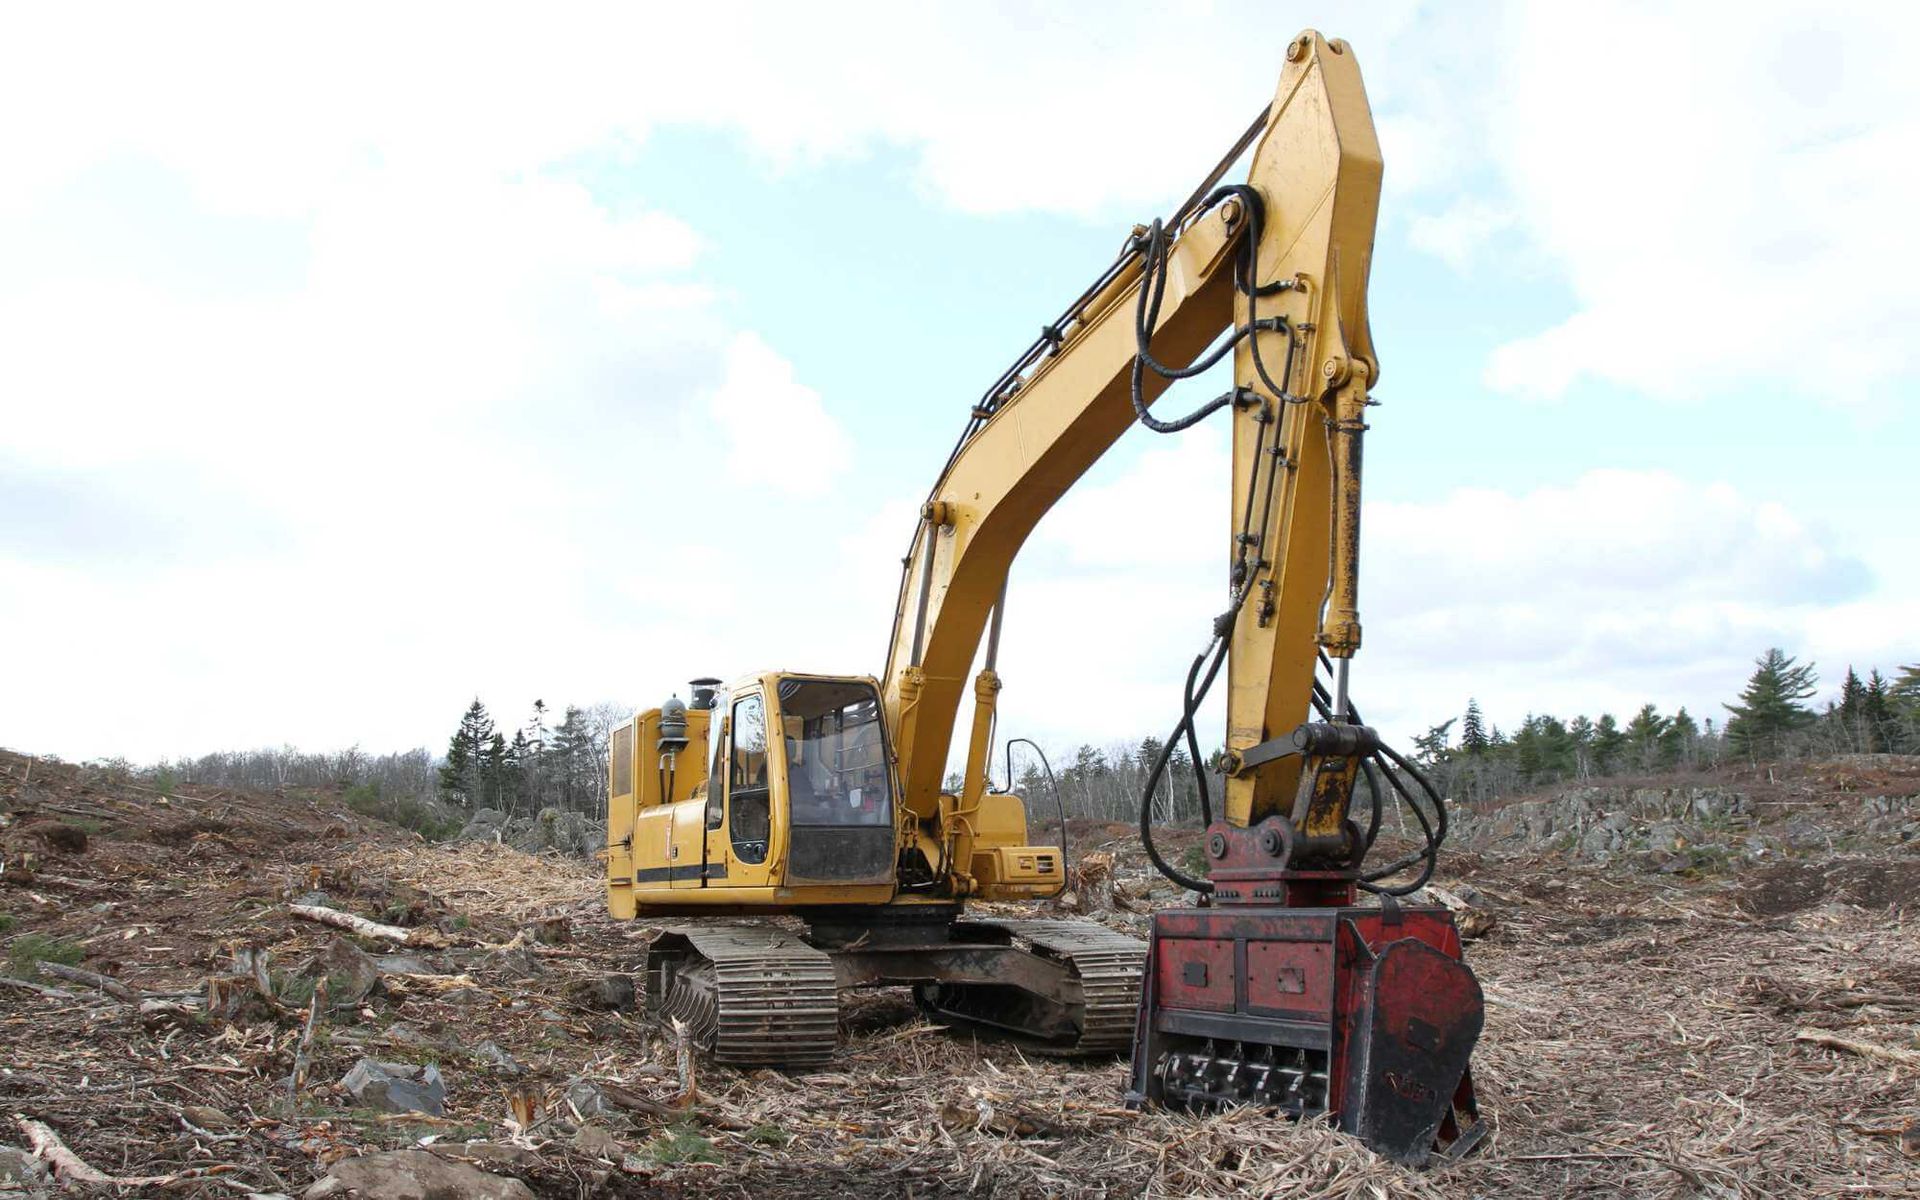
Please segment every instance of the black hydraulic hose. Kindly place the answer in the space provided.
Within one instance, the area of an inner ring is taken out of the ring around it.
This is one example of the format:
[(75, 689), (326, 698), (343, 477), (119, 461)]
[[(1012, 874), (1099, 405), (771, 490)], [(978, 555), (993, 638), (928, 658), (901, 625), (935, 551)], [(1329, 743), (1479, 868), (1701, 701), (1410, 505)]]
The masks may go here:
[(1193, 878), (1167, 862), (1159, 852), (1152, 833), (1152, 797), (1159, 780), (1165, 770), (1173, 748), (1178, 745), (1182, 735), (1190, 731), (1199, 704), (1205, 697), (1225, 660), (1230, 641), (1230, 621), (1237, 611), (1237, 605), (1219, 620), (1223, 627), (1209, 646), (1195, 661), (1195, 669), (1211, 655), (1211, 661), (1196, 692), (1190, 689), (1187, 695), (1181, 720), (1163, 746), (1150, 771), (1142, 795), (1139, 826), (1141, 840), (1151, 862), (1162, 875), (1183, 888), (1204, 894), (1215, 890), (1211, 880)]
[[(1212, 816), (1209, 789), (1206, 778), (1206, 765), (1201, 758), (1194, 722), (1189, 719), (1185, 724), (1190, 761), (1194, 769), (1197, 794), (1200, 810), (1202, 830), (1212, 825)], [(1197, 711), (1199, 702), (1194, 692), (1199, 659), (1190, 669), (1185, 682), (1183, 697), (1186, 712)]]
[(1047, 757), (1037, 743), (1027, 738), (1008, 739), (1005, 745), (1006, 767), (1009, 792), (1014, 787), (1014, 779), (1012, 768), (1012, 748), (1017, 743), (1027, 745), (1040, 759), (1056, 804), (1062, 863), (1062, 886), (1051, 895), (1056, 898), (1066, 890), (1066, 867), (1070, 859), (1069, 839), (1063, 798)]

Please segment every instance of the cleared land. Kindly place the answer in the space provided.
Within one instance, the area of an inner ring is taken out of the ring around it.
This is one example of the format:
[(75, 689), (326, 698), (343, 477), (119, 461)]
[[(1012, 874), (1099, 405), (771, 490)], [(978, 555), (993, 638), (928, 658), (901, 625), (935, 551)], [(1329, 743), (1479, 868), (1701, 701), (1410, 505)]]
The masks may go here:
[[(672, 1039), (640, 1021), (605, 977), (635, 974), (649, 929), (605, 919), (592, 864), (473, 843), (434, 847), (319, 797), (274, 797), (184, 788), (167, 797), (87, 771), (0, 753), (0, 939), (16, 982), (0, 986), (0, 1142), (26, 1149), (38, 1121), (95, 1172), (143, 1181), (129, 1194), (300, 1194), (338, 1162), (410, 1146), (521, 1180), (538, 1196), (1194, 1195), (1405, 1196), (1920, 1196), (1920, 838), (1920, 759), (1725, 776), (1713, 784), (1751, 799), (1735, 831), (1715, 826), (1713, 853), (1620, 837), (1604, 863), (1580, 861), (1580, 839), (1495, 837), (1448, 857), (1442, 883), (1472, 896), (1489, 930), (1469, 946), (1491, 1004), (1475, 1074), (1497, 1133), (1473, 1159), (1417, 1174), (1388, 1167), (1329, 1131), (1245, 1111), (1203, 1120), (1122, 1111), (1123, 1064), (1039, 1061), (923, 1025), (902, 993), (870, 993), (848, 1005), (837, 1069), (805, 1077), (698, 1067), (690, 1094)], [(446, 1082), (445, 1114), (435, 1120), (360, 1107), (337, 1085), (360, 1058), (438, 1066)], [(1116, 854), (1116, 903), (1097, 917), (1127, 929), (1173, 893), (1150, 883), (1124, 830), (1085, 827), (1075, 851)], [(402, 929), (411, 943), (355, 936), (293, 915), (296, 901), (315, 901)], [(314, 980), (323, 975), (331, 1005), (304, 1040)], [(305, 1039), (304, 1087), (288, 1088)]]

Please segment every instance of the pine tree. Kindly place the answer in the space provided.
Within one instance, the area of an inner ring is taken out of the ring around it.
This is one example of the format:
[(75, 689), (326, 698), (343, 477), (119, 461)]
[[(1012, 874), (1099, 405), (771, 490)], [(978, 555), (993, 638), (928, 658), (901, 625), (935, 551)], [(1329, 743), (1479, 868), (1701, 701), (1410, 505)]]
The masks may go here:
[(1830, 703), (1824, 717), (1829, 726), (1833, 727), (1839, 745), (1849, 751), (1871, 751), (1872, 735), (1865, 718), (1866, 687), (1850, 663), (1847, 669), (1838, 703)]
[(1621, 755), (1629, 744), (1629, 737), (1619, 727), (1614, 717), (1609, 713), (1603, 713), (1594, 728), (1593, 749), (1595, 772), (1600, 775), (1609, 775), (1615, 770)]
[(1485, 752), (1491, 744), (1482, 713), (1475, 699), (1470, 699), (1462, 721), (1461, 740), (1461, 750), (1471, 756), (1476, 756)]
[(1700, 733), (1699, 728), (1683, 705), (1668, 724), (1661, 736), (1661, 759), (1664, 765), (1691, 764)]
[(440, 785), (443, 795), (462, 806), (477, 807), (484, 803), (483, 790), (483, 757), (488, 740), (495, 736), (492, 721), (481, 701), (476, 697), (462, 718), (449, 743), (446, 761), (440, 771)]
[(1583, 714), (1575, 718), (1569, 725), (1569, 738), (1572, 744), (1574, 767), (1574, 773), (1583, 780), (1594, 770), (1594, 750), (1595, 724)]
[(1892, 752), (1899, 744), (1899, 725), (1888, 682), (1875, 668), (1870, 673), (1862, 698), (1862, 716), (1869, 740), (1868, 751), (1877, 753)]
[(1649, 769), (1661, 758), (1661, 742), (1670, 724), (1669, 719), (1660, 716), (1655, 705), (1648, 703), (1630, 721), (1625, 732), (1633, 753), (1636, 765), (1642, 769)]
[(529, 720), (522, 732), (525, 743), (521, 761), (521, 785), (523, 794), (531, 808), (537, 811), (549, 802), (551, 793), (551, 765), (548, 745), (550, 733), (547, 723), (549, 712), (543, 700), (535, 699)]
[(503, 773), (503, 780), (507, 793), (507, 801), (503, 806), (510, 812), (516, 811), (522, 800), (530, 800), (528, 784), (531, 768), (532, 751), (524, 730), (516, 730), (513, 740), (507, 747)]
[(510, 791), (508, 779), (509, 760), (507, 743), (503, 735), (496, 730), (486, 741), (481, 757), (480, 788), (487, 806), (505, 809), (510, 807)]
[(1451, 728), (1460, 718), (1452, 718), (1441, 724), (1429, 727), (1427, 733), (1414, 739), (1415, 758), (1428, 766), (1441, 764), (1449, 758), (1449, 736)]
[(1899, 676), (1892, 682), (1889, 689), (1892, 698), (1905, 705), (1920, 706), (1920, 664), (1901, 666)]
[(1789, 735), (1813, 721), (1813, 712), (1801, 703), (1816, 691), (1814, 664), (1799, 665), (1779, 648), (1770, 648), (1756, 662), (1756, 669), (1736, 705), (1725, 705), (1730, 714), (1726, 728), (1727, 738), (1734, 751), (1752, 758), (1777, 757), (1786, 751)]
[(553, 730), (551, 756), (558, 779), (559, 800), (564, 808), (577, 811), (586, 807), (595, 794), (599, 770), (592, 732), (585, 713), (575, 705), (564, 709), (562, 722)]
[(1865, 702), (1866, 688), (1853, 667), (1849, 664), (1843, 683), (1839, 708), (1840, 714), (1850, 722), (1859, 717)]

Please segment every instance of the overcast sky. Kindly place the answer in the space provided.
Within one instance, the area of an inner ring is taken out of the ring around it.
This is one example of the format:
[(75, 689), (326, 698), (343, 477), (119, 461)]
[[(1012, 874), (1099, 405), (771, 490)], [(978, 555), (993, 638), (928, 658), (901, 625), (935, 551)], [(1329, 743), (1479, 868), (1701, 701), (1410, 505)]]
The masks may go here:
[[(0, 745), (75, 758), (168, 756), (261, 745), (439, 747), (473, 695), (516, 723), (532, 701), (656, 703), (691, 677), (767, 667), (878, 673), (912, 517), (976, 395), (1113, 253), (1130, 225), (1171, 209), (1271, 94), (1288, 36), (1309, 23), (1352, 43), (1368, 82), (1388, 169), (1371, 304), (1383, 374), (1369, 442), (1358, 702), (1401, 737), (1479, 700), (1496, 723), (1656, 703), (1716, 716), (1769, 644), (1818, 662), (1821, 675), (1920, 661), (1915, 485), (1920, 94), (1914, 6), (1612, 4), (744, 5), (649, 6), (10, 6), (0, 21)], [(1136, 429), (1042, 525), (1012, 578), (1000, 730), (1058, 746), (1131, 740), (1172, 723), (1178, 679), (1219, 605), (1227, 472), (1223, 424), (1164, 439)]]

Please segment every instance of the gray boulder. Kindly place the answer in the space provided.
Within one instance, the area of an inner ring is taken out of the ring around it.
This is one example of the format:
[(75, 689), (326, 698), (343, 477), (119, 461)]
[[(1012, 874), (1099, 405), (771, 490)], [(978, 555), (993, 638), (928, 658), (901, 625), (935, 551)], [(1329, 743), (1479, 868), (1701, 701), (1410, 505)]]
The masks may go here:
[(364, 1107), (380, 1108), (390, 1112), (419, 1112), (434, 1116), (443, 1115), (446, 1092), (445, 1083), (436, 1067), (430, 1064), (422, 1066), (400, 1063), (386, 1063), (364, 1058), (359, 1060), (342, 1080), (341, 1085)]
[(301, 969), (300, 977), (316, 981), (323, 977), (328, 981), (328, 1007), (335, 1009), (348, 1009), (357, 1007), (380, 985), (381, 969), (374, 959), (345, 937), (335, 937), (324, 950), (313, 956)]

